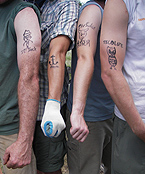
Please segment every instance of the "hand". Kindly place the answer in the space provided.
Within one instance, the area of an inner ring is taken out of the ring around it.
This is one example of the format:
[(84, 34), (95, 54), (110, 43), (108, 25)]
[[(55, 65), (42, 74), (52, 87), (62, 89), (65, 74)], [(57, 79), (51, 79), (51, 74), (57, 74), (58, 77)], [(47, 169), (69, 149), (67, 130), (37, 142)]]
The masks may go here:
[(89, 132), (88, 127), (86, 124), (85, 120), (84, 119), (83, 115), (78, 114), (76, 113), (72, 113), (70, 117), (71, 124), (72, 126), (70, 130), (70, 134), (71, 134), (73, 138), (81, 142), (83, 142), (86, 138)]
[(29, 164), (30, 164), (31, 160), (32, 146), (27, 142), (17, 140), (17, 141), (7, 148), (6, 150), (3, 158), (4, 164), (5, 165), (9, 168), (17, 169), (15, 168), (21, 168)]
[(142, 120), (142, 119), (139, 121), (134, 123), (136, 124), (129, 126), (131, 127), (132, 126), (132, 130), (134, 133), (135, 134), (143, 141), (145, 142), (145, 124)]
[(58, 137), (63, 129), (65, 129), (66, 126), (61, 114), (60, 113), (60, 103), (56, 101), (48, 100), (46, 103), (44, 113), (42, 120), (41, 125), (42, 130), (45, 136), (52, 137)]

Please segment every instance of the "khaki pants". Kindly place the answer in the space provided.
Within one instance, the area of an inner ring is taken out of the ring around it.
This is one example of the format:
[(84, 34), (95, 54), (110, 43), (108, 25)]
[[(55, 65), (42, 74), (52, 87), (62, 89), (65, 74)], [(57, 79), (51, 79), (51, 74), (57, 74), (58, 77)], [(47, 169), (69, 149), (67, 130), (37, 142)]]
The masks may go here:
[[(5, 174), (36, 174), (36, 162), (35, 157), (33, 152), (32, 151), (31, 163), (28, 165), (22, 168), (16, 169), (9, 169), (5, 166), (7, 165), (3, 165), (3, 169)], [(6, 136), (0, 135), (0, 157), (3, 164), (3, 158), (5, 151), (11, 144), (15, 142), (17, 138), (17, 134), (13, 134), (15, 135), (10, 135)]]

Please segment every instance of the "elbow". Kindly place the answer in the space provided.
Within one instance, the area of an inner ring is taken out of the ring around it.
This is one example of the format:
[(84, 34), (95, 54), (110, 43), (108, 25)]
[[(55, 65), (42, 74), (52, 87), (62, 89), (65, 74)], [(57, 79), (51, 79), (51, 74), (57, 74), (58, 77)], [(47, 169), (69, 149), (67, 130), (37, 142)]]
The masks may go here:
[(29, 83), (33, 86), (36, 91), (39, 90), (39, 76), (38, 72), (34, 72), (30, 77), (29, 80), (30, 82)]
[(111, 80), (111, 73), (110, 75), (109, 71), (105, 70), (102, 70), (101, 73), (101, 77), (105, 85)]
[(37, 86), (35, 87), (39, 87), (39, 78), (38, 74), (34, 74), (31, 78), (31, 82)]
[(92, 69), (93, 71), (94, 67), (94, 60), (93, 55), (85, 54), (78, 54), (78, 58), (77, 63), (78, 64), (85, 66), (86, 66), (87, 69)]
[(57, 57), (60, 57), (61, 62), (64, 64), (65, 64), (66, 57), (67, 51), (62, 50), (61, 49), (58, 53), (59, 56)]
[(57, 50), (56, 48), (53, 52), (52, 50), (53, 56), (54, 54), (56, 58), (63, 66), (65, 63), (67, 51), (63, 49), (59, 48)]
[(21, 86), (26, 87), (33, 89), (33, 91), (38, 92), (39, 90), (39, 76), (38, 72), (34, 71), (32, 71), (28, 73), (20, 72), (19, 84), (21, 84)]
[(32, 89), (33, 93), (36, 93), (34, 94), (38, 96), (39, 94), (39, 76), (37, 74), (33, 74), (35, 75), (32, 75), (31, 79), (30, 77), (29, 80), (26, 82), (28, 86), (29, 84), (31, 89)]
[(110, 71), (110, 68), (102, 68), (101, 73), (101, 77), (106, 88), (110, 94), (111, 96), (112, 93), (113, 88), (114, 90), (114, 83), (116, 78), (116, 74), (114, 72)]

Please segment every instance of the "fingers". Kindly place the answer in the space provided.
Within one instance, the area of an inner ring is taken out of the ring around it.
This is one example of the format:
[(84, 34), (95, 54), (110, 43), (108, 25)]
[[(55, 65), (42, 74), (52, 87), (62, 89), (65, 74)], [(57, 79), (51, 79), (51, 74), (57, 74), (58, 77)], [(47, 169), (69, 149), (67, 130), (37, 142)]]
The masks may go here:
[(3, 162), (4, 160), (3, 164), (7, 166), (9, 168), (15, 169), (17, 168), (21, 168), (29, 164), (30, 164), (31, 160), (31, 155), (32, 150), (31, 143), (25, 142), (27, 141), (23, 142), (19, 139), (19, 142), (18, 140), (12, 144), (12, 145), (7, 148), (3, 157)]
[(9, 168), (15, 169), (18, 168), (22, 168), (27, 164), (24, 164), (19, 161), (15, 162), (17, 161), (13, 161), (10, 159), (7, 163), (6, 165), (8, 169)]
[(79, 140), (77, 141), (83, 142), (86, 138), (89, 132), (88, 128), (84, 128), (83, 130), (83, 128), (73, 129), (73, 127), (71, 127), (70, 132), (70, 133), (74, 139)]
[(26, 163), (24, 163), (24, 161), (19, 160), (19, 156), (18, 158), (11, 157), (9, 152), (5, 152), (3, 159), (4, 161), (4, 165), (6, 165), (8, 169), (9, 168), (15, 169), (18, 168), (22, 168), (26, 165), (30, 163), (30, 161), (29, 161)]
[(72, 114), (70, 118), (71, 123), (72, 127), (70, 129), (70, 133), (74, 139), (78, 140), (79, 142), (83, 142), (86, 138), (89, 132), (88, 127), (83, 117), (79, 115), (73, 114)]
[(7, 164), (8, 160), (9, 160), (10, 156), (9, 152), (6, 151), (3, 157), (3, 163), (4, 165)]
[(53, 125), (53, 130), (51, 135), (49, 136), (54, 137), (58, 137), (65, 128), (66, 127), (65, 123), (62, 124), (58, 123)]
[(64, 131), (65, 126), (66, 127), (64, 122), (63, 124), (57, 123), (54, 124), (50, 121), (46, 121), (43, 127), (43, 123), (41, 126), (43, 132), (45, 136), (53, 138), (54, 137), (58, 137), (60, 134), (63, 129)]
[(47, 121), (44, 123), (44, 127), (42, 123), (41, 126), (41, 127), (43, 131), (44, 135), (50, 137), (50, 136), (53, 132), (53, 125), (51, 121)]

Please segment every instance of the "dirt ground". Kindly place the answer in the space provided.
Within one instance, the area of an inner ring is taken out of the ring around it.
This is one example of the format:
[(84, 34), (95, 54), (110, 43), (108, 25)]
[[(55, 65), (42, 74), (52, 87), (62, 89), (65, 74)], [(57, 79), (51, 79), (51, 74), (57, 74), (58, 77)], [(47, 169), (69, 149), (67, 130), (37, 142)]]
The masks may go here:
[(64, 161), (64, 166), (62, 168), (62, 174), (69, 174), (69, 173), (67, 165), (67, 156), (65, 154)]

